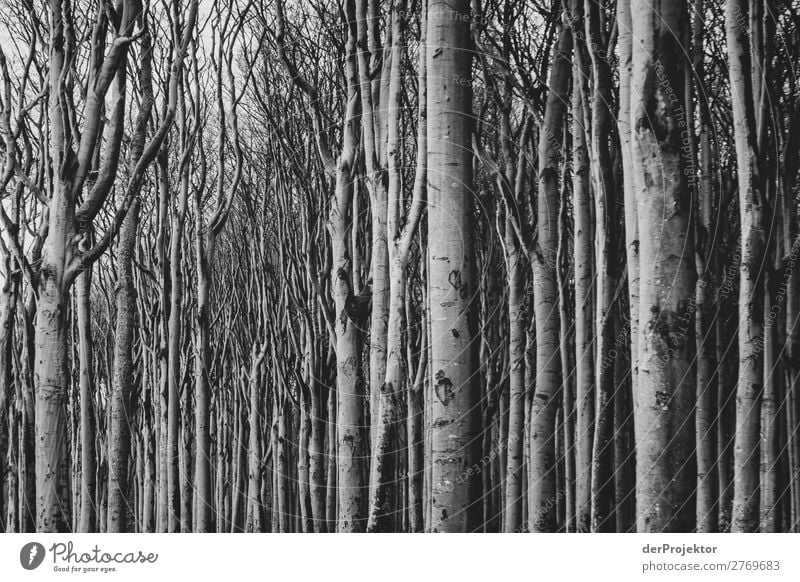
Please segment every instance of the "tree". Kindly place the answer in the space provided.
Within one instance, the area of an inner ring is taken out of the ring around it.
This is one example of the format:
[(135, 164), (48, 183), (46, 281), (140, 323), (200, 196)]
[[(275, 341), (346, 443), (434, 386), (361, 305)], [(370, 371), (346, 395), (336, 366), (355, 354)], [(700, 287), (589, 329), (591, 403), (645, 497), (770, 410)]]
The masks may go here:
[(749, 9), (745, 2), (733, 0), (725, 4), (725, 26), (729, 63), (733, 123), (739, 193), (742, 254), (739, 291), (739, 374), (736, 393), (736, 431), (734, 450), (734, 491), (732, 531), (751, 532), (758, 528), (759, 512), (759, 459), (760, 403), (764, 381), (764, 267), (763, 262), (767, 237), (764, 227), (764, 190), (759, 178), (754, 146), (756, 122), (753, 100), (753, 80), (751, 76), (751, 52), (748, 39)]
[(462, 0), (451, 2), (428, 0), (426, 21), (427, 125), (428, 257), (428, 293), (430, 304), (431, 355), (430, 360), (430, 386), (434, 393), (429, 421), (432, 433), (431, 516), (428, 529), (435, 532), (471, 531), (479, 526), (477, 501), (479, 483), (474, 479), (462, 477), (462, 470), (470, 468), (476, 459), (477, 351), (474, 303), (476, 290), (474, 241), (472, 237), (473, 187), (471, 138), (471, 56), (469, 50), (469, 2)]
[(567, 27), (562, 27), (559, 32), (548, 84), (549, 89), (538, 147), (537, 229), (533, 263), (533, 276), (536, 283), (534, 298), (536, 335), (536, 378), (531, 415), (530, 457), (532, 498), (529, 510), (531, 532), (552, 532), (557, 531), (556, 505), (553, 501), (557, 495), (556, 472), (556, 415), (563, 382), (559, 346), (560, 335), (559, 300), (556, 268), (559, 198), (559, 158), (569, 83), (572, 45), (572, 35)]
[(691, 370), (693, 351), (695, 269), (692, 224), (692, 201), (685, 174), (686, 161), (682, 156), (682, 134), (688, 123), (682, 103), (686, 66), (686, 6), (684, 2), (657, 2), (631, 4), (632, 30), (634, 45), (631, 75), (631, 124), (633, 153), (631, 163), (639, 232), (658, 233), (658, 237), (641, 237), (639, 243), (640, 272), (638, 354), (635, 403), (635, 423), (637, 434), (637, 531), (690, 531), (695, 520), (689, 500), (694, 486), (692, 413), (695, 394), (695, 378)]

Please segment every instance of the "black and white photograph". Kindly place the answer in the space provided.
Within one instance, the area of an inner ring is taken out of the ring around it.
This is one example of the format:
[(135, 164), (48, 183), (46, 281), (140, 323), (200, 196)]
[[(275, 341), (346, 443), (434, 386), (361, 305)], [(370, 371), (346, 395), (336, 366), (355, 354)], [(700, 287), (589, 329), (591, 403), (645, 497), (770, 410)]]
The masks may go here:
[[(170, 551), (196, 554), (184, 575), (199, 580), (246, 545), (241, 559), (291, 564), (274, 575), (304, 577), (304, 562), (321, 561), (333, 580), (390, 580), (360, 569), (359, 556), (381, 551), (409, 576), (448, 577), (451, 560), (517, 547), (501, 570), (474, 570), (474, 580), (500, 575), (533, 580), (538, 559), (566, 575), (575, 567), (604, 579), (698, 580), (724, 574), (746, 580), (797, 580), (800, 562), (794, 563), (800, 515), (800, 0), (0, 0), (0, 533), (0, 570), (16, 580), (84, 574), (118, 581), (165, 574)], [(504, 534), (491, 536), (230, 536), (230, 534)], [(580, 564), (570, 545), (606, 555), (605, 565)], [(225, 533), (209, 537), (158, 536), (173, 533)], [(329, 542), (340, 554), (315, 554)]]

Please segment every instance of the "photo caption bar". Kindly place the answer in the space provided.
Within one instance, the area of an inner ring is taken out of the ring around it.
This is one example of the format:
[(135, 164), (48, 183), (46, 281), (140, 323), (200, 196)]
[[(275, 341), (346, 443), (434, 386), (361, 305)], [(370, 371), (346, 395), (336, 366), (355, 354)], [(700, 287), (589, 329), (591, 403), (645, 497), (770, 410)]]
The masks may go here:
[(424, 573), (426, 579), (441, 577), (462, 580), (495, 580), (505, 576), (526, 580), (549, 575), (568, 580), (590, 577), (602, 580), (713, 580), (733, 576), (740, 580), (799, 580), (800, 570), (796, 557), (797, 537), (785, 534), (765, 534), (753, 536), (723, 534), (507, 535), (454, 535), (444, 536), (388, 534), (384, 536), (244, 535), (216, 535), (122, 534), (113, 536), (92, 534), (59, 535), (15, 534), (0, 537), (0, 567), (10, 580), (56, 580), (89, 576), (95, 579), (121, 581), (177, 577), (191, 580), (228, 579), (232, 576), (255, 576), (259, 579), (323, 579), (327, 582), (373, 580), (379, 572), (381, 580), (407, 580)]

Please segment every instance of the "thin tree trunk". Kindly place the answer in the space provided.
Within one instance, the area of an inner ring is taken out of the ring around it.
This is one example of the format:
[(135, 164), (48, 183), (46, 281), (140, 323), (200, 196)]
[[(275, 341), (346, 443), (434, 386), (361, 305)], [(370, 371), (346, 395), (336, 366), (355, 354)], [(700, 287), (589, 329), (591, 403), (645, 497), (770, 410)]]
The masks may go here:
[(310, 472), (309, 445), (311, 434), (311, 420), (307, 409), (302, 405), (294, 410), (297, 420), (297, 429), (294, 436), (298, 442), (296, 463), (298, 498), (300, 527), (296, 531), (304, 533), (314, 533), (314, 527), (311, 502), (310, 487)]
[(524, 464), (523, 453), (524, 426), (525, 366), (525, 350), (526, 332), (524, 303), (524, 283), (521, 265), (522, 260), (519, 243), (507, 218), (506, 229), (506, 242), (507, 266), (509, 288), (508, 303), (509, 333), (509, 414), (507, 467), (502, 468), (506, 471), (505, 510), (503, 532), (517, 532), (522, 524), (522, 476)]
[[(390, 313), (389, 253), (387, 235), (388, 194), (386, 184), (386, 170), (381, 154), (385, 137), (379, 129), (385, 125), (384, 103), (386, 92), (373, 93), (372, 82), (382, 82), (371, 79), (374, 63), (379, 57), (373, 30), (376, 26), (379, 15), (375, 13), (373, 0), (353, 0), (355, 4), (355, 19), (358, 39), (357, 46), (358, 73), (362, 108), (362, 129), (365, 169), (365, 182), (370, 196), (371, 226), (370, 268), (372, 283), (372, 299), (370, 319), (369, 365), (371, 420), (370, 442), (374, 451), (379, 425), (381, 393), (383, 389), (386, 372), (388, 348), (388, 324)], [(394, 69), (395, 65), (393, 61), (387, 65)], [(358, 277), (358, 271), (354, 269), (354, 275)], [(355, 211), (353, 220), (358, 220)], [(384, 74), (387, 66), (385, 62)]]
[(171, 288), (168, 324), (168, 338), (167, 423), (167, 448), (166, 453), (168, 532), (173, 533), (180, 529), (180, 511), (181, 503), (179, 475), (180, 405), (179, 389), (180, 381), (180, 352), (182, 341), (183, 295), (182, 252), (183, 229), (188, 203), (188, 168), (184, 168), (179, 190), (178, 204), (173, 216), (169, 264)]
[(765, 192), (757, 181), (754, 132), (755, 116), (752, 102), (747, 0), (729, 0), (725, 8), (725, 23), (733, 115), (735, 148), (736, 152), (741, 230), (741, 253), (739, 299), (739, 371), (736, 402), (736, 426), (734, 452), (734, 493), (732, 523), (732, 532), (754, 532), (759, 527), (759, 470), (760, 412), (764, 375), (763, 365), (764, 309), (762, 268), (766, 249), (766, 237), (763, 224), (763, 208)]
[(609, 145), (611, 129), (612, 75), (603, 47), (603, 28), (600, 3), (584, 0), (586, 38), (592, 73), (590, 166), (595, 196), (596, 299), (595, 324), (596, 353), (597, 357), (595, 423), (592, 457), (591, 531), (613, 531), (615, 525), (611, 517), (613, 510), (613, 425), (614, 369), (617, 363), (611, 353), (614, 345), (614, 315), (613, 304), (617, 289), (618, 274), (611, 253), (616, 250), (616, 208), (611, 149)]
[(210, 290), (216, 237), (211, 226), (204, 228), (199, 191), (193, 199), (196, 224), (195, 243), (195, 250), (197, 269), (197, 313), (195, 341), (195, 371), (194, 375), (195, 387), (195, 467), (193, 489), (194, 507), (197, 518), (194, 531), (200, 533), (210, 532), (213, 526), (211, 498), (211, 474), (210, 461), (211, 455), (210, 432), (210, 397), (209, 360)]
[(235, 460), (233, 465), (231, 482), (233, 487), (231, 505), (231, 533), (242, 532), (244, 528), (246, 505), (243, 494), (245, 490), (245, 468), (247, 463), (246, 436), (246, 426), (243, 417), (242, 401), (244, 397), (242, 389), (235, 380), (236, 401), (232, 412), (236, 418), (234, 429), (236, 437), (234, 441), (232, 454)]
[(626, 349), (629, 345), (627, 339), (629, 332), (627, 316), (624, 303), (620, 302), (615, 305), (616, 317), (616, 338), (622, 338), (622, 348), (616, 346), (618, 364), (615, 368), (615, 383), (617, 387), (614, 402), (614, 466), (616, 531), (626, 533), (634, 531), (636, 522), (636, 506), (635, 441), (633, 416), (634, 410), (632, 402), (630, 356)]
[(287, 414), (286, 409), (287, 405), (285, 397), (281, 397), (283, 401), (277, 408), (277, 449), (274, 453), (277, 457), (277, 497), (278, 525), (280, 533), (286, 533), (291, 531), (292, 515), (290, 499), (291, 493), (289, 485), (289, 465), (287, 439)]
[(310, 491), (314, 530), (316, 534), (328, 532), (326, 513), (326, 481), (325, 464), (326, 460), (325, 443), (325, 420), (322, 410), (321, 395), (322, 387), (315, 379), (311, 389), (311, 420), (312, 424), (309, 453), (311, 467), (310, 472)]
[[(572, 86), (572, 180), (574, 231), (575, 346), (576, 354), (575, 383), (576, 416), (575, 420), (576, 434), (575, 459), (576, 483), (576, 532), (589, 532), (591, 528), (591, 508), (592, 446), (594, 438), (595, 398), (594, 377), (594, 315), (593, 288), (595, 279), (594, 272), (592, 208), (589, 161), (586, 140), (585, 115), (583, 109), (584, 96), (581, 90), (587, 73), (580, 46), (576, 39)], [(573, 6), (573, 19), (583, 13), (582, 0), (575, 0)], [(582, 30), (576, 27), (573, 33), (576, 38), (581, 37)]]
[(256, 356), (254, 348), (254, 357), (252, 361), (249, 379), (249, 405), (250, 409), (249, 424), (248, 469), (248, 484), (247, 505), (245, 527), (245, 532), (261, 532), (263, 519), (262, 508), (260, 501), (262, 475), (261, 423), (260, 373), (259, 368), (265, 360), (267, 347), (265, 343)]
[[(525, 294), (525, 282), (521, 244), (513, 226), (511, 215), (514, 209), (506, 207), (505, 245), (508, 292), (509, 343), (508, 352), (508, 416), (506, 465), (501, 467), (505, 474), (504, 524), (503, 532), (520, 532), (523, 523), (522, 511), (524, 459), (525, 385), (526, 317)], [(507, 112), (503, 112), (503, 133), (505, 141), (506, 180), (514, 189), (514, 200), (521, 208), (524, 176), (524, 158), (521, 154), (516, 163), (510, 150), (510, 124)], [(522, 153), (528, 146), (523, 136)]]
[[(387, 351), (383, 367), (384, 381), (379, 390), (380, 403), (377, 408), (379, 415), (372, 420), (378, 426), (374, 433), (370, 482), (370, 509), (367, 531), (384, 531), (397, 528), (391, 519), (391, 508), (398, 504), (399, 490), (393, 475), (401, 463), (401, 455), (390, 453), (402, 425), (402, 381), (413, 382), (404, 368), (403, 332), (407, 324), (406, 302), (407, 276), (406, 272), (412, 241), (422, 214), (425, 188), (427, 147), (425, 101), (426, 97), (425, 64), (420, 64), (418, 118), (417, 163), (411, 208), (404, 227), (399, 226), (402, 203), (401, 161), (402, 151), (400, 117), (401, 90), (405, 37), (404, 19), (405, 3), (399, 0), (392, 9), (392, 46), (388, 106), (387, 156), (388, 160), (388, 203), (386, 226), (391, 237), (389, 248), (388, 309), (387, 333), (385, 346)], [(373, 291), (373, 322), (375, 314)], [(424, 31), (422, 44), (424, 48)]]
[[(760, 467), (760, 502), (759, 531), (769, 533), (779, 532), (778, 525), (779, 517), (777, 505), (779, 499), (778, 476), (779, 426), (778, 407), (780, 388), (780, 376), (776, 372), (776, 354), (778, 353), (777, 322), (771, 318), (765, 328), (764, 347), (764, 389), (761, 402)], [(774, 294), (768, 290), (764, 295), (765, 313), (769, 313)], [(776, 282), (770, 282), (774, 287)]]
[(560, 347), (559, 293), (556, 270), (557, 257), (559, 198), (559, 155), (569, 83), (572, 45), (572, 36), (568, 28), (562, 27), (559, 33), (548, 84), (549, 88), (543, 124), (538, 146), (539, 178), (537, 209), (537, 235), (533, 271), (536, 288), (534, 304), (536, 336), (535, 392), (532, 399), (530, 437), (530, 454), (531, 476), (530, 527), (533, 532), (557, 532), (556, 498), (557, 494), (555, 437), (558, 402), (561, 395), (562, 377)]
[(408, 406), (408, 491), (409, 531), (415, 533), (424, 531), (424, 496), (423, 492), (424, 480), (424, 384), (427, 373), (427, 358), (428, 352), (426, 327), (424, 323), (425, 315), (423, 315), (423, 324), (420, 333), (420, 349), (417, 373), (413, 383), (409, 383), (407, 396)]
[(96, 468), (94, 402), (93, 355), (91, 340), (91, 286), (92, 270), (90, 266), (80, 274), (76, 282), (76, 297), (78, 321), (80, 372), (80, 420), (81, 432), (80, 436), (81, 458), (81, 511), (78, 531), (84, 533), (96, 532), (96, 509), (97, 501), (95, 496), (96, 480)]
[(335, 165), (335, 192), (331, 204), (328, 224), (331, 238), (334, 274), (331, 284), (335, 307), (336, 358), (337, 436), (336, 458), (337, 464), (337, 512), (338, 532), (362, 532), (366, 525), (365, 513), (366, 491), (363, 464), (365, 446), (363, 430), (364, 416), (362, 397), (363, 383), (360, 377), (361, 357), (361, 324), (351, 317), (350, 303), (353, 299), (351, 260), (348, 243), (351, 229), (357, 228), (356, 217), (351, 214), (354, 189), (352, 173), (356, 152), (356, 125), (358, 114), (355, 18), (353, 0), (346, 0), (346, 22), (348, 33), (346, 46), (345, 70), (348, 98), (345, 116), (342, 151)]
[[(793, 244), (787, 267), (790, 271), (787, 283), (787, 290), (785, 332), (787, 357), (786, 376), (786, 398), (785, 402), (788, 439), (788, 470), (790, 505), (790, 531), (796, 532), (800, 523), (800, 447), (798, 431), (794, 429), (798, 421), (798, 397), (797, 392), (800, 385), (800, 319), (800, 269), (797, 264), (797, 249)], [(789, 236), (793, 242), (797, 231), (796, 218), (790, 221)]]
[[(697, 492), (696, 519), (698, 532), (718, 532), (718, 497), (717, 420), (719, 413), (717, 397), (716, 324), (714, 320), (714, 272), (715, 258), (713, 254), (714, 237), (713, 228), (713, 216), (714, 198), (711, 153), (711, 133), (710, 111), (704, 100), (700, 98), (698, 114), (700, 124), (699, 145), (699, 185), (696, 189), (699, 197), (697, 205), (699, 213), (696, 229), (697, 253), (696, 319), (697, 363), (697, 399), (696, 422), (697, 458)], [(703, 0), (695, 0), (693, 20), (693, 67), (700, 96), (705, 93), (703, 34), (704, 29)], [(691, 98), (687, 98), (687, 110), (692, 111)]]
[[(561, 293), (560, 310), (560, 348), (562, 356), (562, 366), (563, 390), (561, 410), (558, 420), (561, 430), (558, 436), (561, 443), (563, 459), (559, 456), (559, 463), (563, 468), (562, 485), (559, 491), (559, 520), (564, 523), (561, 531), (574, 533), (576, 529), (575, 494), (575, 387), (574, 373), (576, 368), (575, 362), (574, 337), (572, 331), (575, 310), (573, 294), (569, 284), (570, 273), (569, 246), (569, 200), (566, 170), (562, 183), (562, 195), (560, 203), (559, 218), (558, 264), (557, 271), (559, 288)], [(565, 135), (565, 150), (568, 146), (570, 136)]]
[(139, 201), (135, 200), (128, 211), (121, 232), (118, 251), (119, 264), (116, 294), (117, 316), (115, 336), (114, 379), (110, 403), (111, 413), (108, 439), (109, 443), (108, 461), (109, 465), (107, 531), (111, 533), (124, 533), (128, 531), (127, 515), (132, 506), (128, 472), (131, 453), (131, 443), (130, 424), (134, 421), (131, 408), (133, 384), (133, 336), (136, 323), (136, 301), (133, 277), (133, 263), (139, 219)]
[(328, 400), (328, 427), (327, 444), (326, 497), (326, 517), (328, 524), (328, 532), (338, 532), (336, 517), (338, 513), (337, 503), (338, 503), (337, 481), (338, 475), (336, 450), (337, 442), (337, 425), (331, 420), (337, 418), (337, 398), (335, 392), (330, 390)]
[(625, 242), (630, 320), (631, 381), (634, 406), (636, 401), (639, 364), (639, 299), (640, 287), (639, 232), (637, 214), (637, 202), (632, 162), (633, 148), (631, 118), (631, 78), (633, 62), (633, 39), (630, 0), (618, 0), (617, 5), (617, 16), (619, 63), (619, 111), (617, 121), (623, 170), (624, 207), (625, 219)]
[[(736, 352), (737, 340), (735, 331), (731, 331), (730, 326), (727, 322), (727, 306), (724, 302), (720, 307), (720, 313), (717, 318), (716, 332), (717, 338), (718, 384), (718, 393), (717, 408), (719, 412), (717, 427), (717, 451), (719, 503), (719, 528), (721, 532), (730, 531), (731, 527), (734, 488), (733, 477), (733, 459), (735, 420), (735, 399), (736, 371), (738, 360)], [(721, 292), (734, 282), (726, 279), (720, 286)], [(725, 277), (732, 279), (738, 276), (738, 271), (730, 271)]]

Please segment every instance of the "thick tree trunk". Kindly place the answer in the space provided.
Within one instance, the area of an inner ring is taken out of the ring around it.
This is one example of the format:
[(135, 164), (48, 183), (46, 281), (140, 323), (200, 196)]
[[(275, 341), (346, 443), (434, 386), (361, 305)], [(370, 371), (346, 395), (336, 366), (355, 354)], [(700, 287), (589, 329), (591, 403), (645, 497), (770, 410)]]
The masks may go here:
[(52, 1), (50, 17), (49, 109), (51, 126), (50, 153), (53, 163), (59, 170), (54, 177), (49, 205), (49, 228), (42, 250), (38, 295), (35, 340), (35, 431), (36, 529), (40, 532), (66, 532), (70, 522), (68, 511), (70, 505), (61, 488), (64, 481), (67, 461), (66, 452), (67, 435), (64, 400), (68, 382), (69, 287), (65, 278), (68, 250), (73, 235), (74, 205), (72, 198), (72, 177), (77, 165), (74, 151), (68, 146), (61, 101), (61, 78), (66, 48), (65, 27), (71, 24), (64, 21), (60, 4)]
[(427, 10), (426, 50), (428, 129), (427, 185), (428, 199), (428, 253), (430, 264), (428, 279), (432, 333), (430, 369), (433, 396), (429, 422), (432, 430), (431, 466), (432, 514), (427, 527), (432, 532), (468, 532), (480, 527), (480, 479), (465, 474), (477, 459), (478, 401), (476, 312), (473, 303), (477, 293), (472, 209), (474, 193), (473, 188), (471, 136), (471, 61), (469, 29), (470, 6), (468, 0), (429, 0)]
[(67, 241), (71, 230), (68, 225), (72, 220), (66, 187), (58, 181), (50, 205), (50, 228), (43, 250), (35, 335), (35, 359), (34, 376), (36, 380), (35, 403), (35, 445), (34, 449), (36, 484), (36, 530), (40, 532), (67, 532), (70, 522), (68, 514), (69, 503), (62, 490), (67, 462), (66, 450), (67, 436), (64, 399), (69, 377), (67, 340), (69, 333), (68, 314), (69, 302), (64, 277)]
[(692, 366), (694, 339), (694, 248), (691, 218), (692, 203), (684, 172), (681, 134), (688, 125), (682, 105), (686, 65), (685, 25), (688, 20), (685, 1), (663, 0), (632, 5), (632, 36), (639, 44), (633, 55), (631, 94), (639, 98), (631, 104), (631, 125), (633, 133), (632, 171), (637, 195), (637, 215), (640, 232), (661, 233), (657, 236), (642, 237), (640, 244), (640, 324), (638, 336), (639, 372), (636, 380), (635, 423), (637, 446), (637, 528), (638, 532), (691, 531), (694, 526), (694, 510), (691, 500), (695, 485), (693, 409), (695, 396), (695, 379)]

